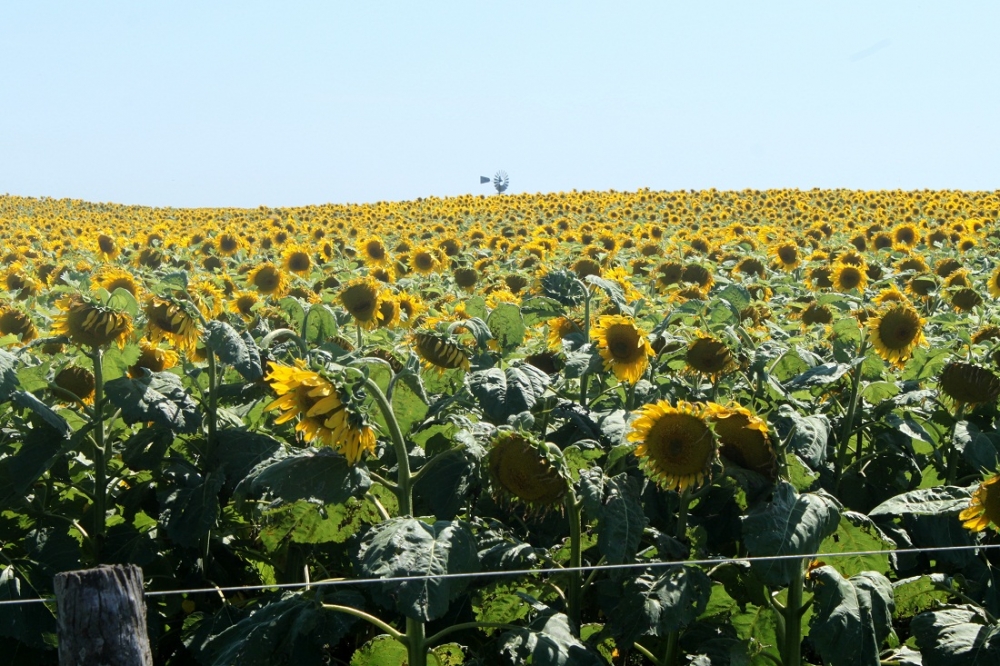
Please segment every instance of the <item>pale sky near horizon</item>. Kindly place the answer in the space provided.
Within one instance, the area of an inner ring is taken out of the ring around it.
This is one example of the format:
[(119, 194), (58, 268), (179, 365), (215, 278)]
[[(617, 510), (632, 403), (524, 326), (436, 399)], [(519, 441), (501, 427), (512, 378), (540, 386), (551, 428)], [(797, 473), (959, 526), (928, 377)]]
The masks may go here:
[(1000, 166), (1000, 2), (422, 2), (6, 2), (0, 8), (0, 193), (160, 206), (295, 206), (494, 192), (478, 178), (504, 168), (510, 175), (510, 192), (711, 188), (999, 189)]

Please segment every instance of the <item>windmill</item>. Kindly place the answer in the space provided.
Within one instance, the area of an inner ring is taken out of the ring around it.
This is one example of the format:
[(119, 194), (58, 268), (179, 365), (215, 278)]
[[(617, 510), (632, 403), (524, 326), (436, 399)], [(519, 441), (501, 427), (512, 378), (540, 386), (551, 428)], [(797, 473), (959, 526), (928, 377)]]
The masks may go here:
[[(499, 194), (502, 194), (509, 187), (509, 178), (507, 173), (503, 170), (499, 170), (492, 179), (493, 184)], [(485, 184), (491, 181), (490, 177), (486, 176), (480, 176), (480, 184)]]

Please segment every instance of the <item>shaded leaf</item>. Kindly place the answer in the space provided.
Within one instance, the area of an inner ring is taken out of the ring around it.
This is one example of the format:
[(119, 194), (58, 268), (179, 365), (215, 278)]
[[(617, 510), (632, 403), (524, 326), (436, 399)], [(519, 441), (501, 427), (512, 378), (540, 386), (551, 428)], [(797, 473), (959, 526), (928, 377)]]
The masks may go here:
[(669, 632), (679, 630), (694, 621), (705, 609), (711, 594), (712, 580), (697, 567), (684, 565), (655, 570), (657, 573), (645, 573), (627, 582), (622, 592), (616, 612), (611, 616), (610, 627), (618, 642), (627, 646), (643, 635), (666, 636)]
[(891, 583), (881, 574), (865, 572), (846, 580), (832, 566), (821, 566), (810, 571), (809, 578), (814, 594), (814, 613), (810, 622), (810, 640), (827, 665), (834, 666), (866, 665), (877, 666), (882, 644), (891, 631), (893, 600)]
[(28, 391), (18, 390), (13, 393), (13, 403), (30, 410), (38, 416), (55, 431), (59, 433), (62, 437), (67, 438), (71, 436), (72, 430), (66, 420), (46, 404)]
[(494, 338), (503, 350), (510, 350), (519, 346), (524, 340), (526, 328), (522, 318), (520, 308), (516, 305), (508, 303), (499, 303), (487, 317), (486, 322)]
[(228, 323), (216, 320), (210, 320), (205, 325), (206, 331), (205, 340), (206, 346), (214, 352), (222, 362), (232, 366), (247, 381), (259, 381), (263, 376), (260, 353), (251, 336), (242, 336)]
[(196, 431), (201, 423), (201, 415), (197, 405), (186, 392), (179, 377), (169, 372), (150, 373), (146, 371), (143, 376), (136, 379), (124, 377), (108, 382), (105, 386), (106, 396), (122, 413), (123, 420), (129, 424), (151, 421), (164, 426), (178, 433), (191, 433)]
[(971, 606), (962, 605), (919, 614), (910, 622), (910, 629), (923, 658), (924, 666), (985, 666), (1000, 663), (1000, 626), (990, 624), (979, 610)]
[(167, 485), (157, 494), (161, 507), (160, 522), (164, 524), (167, 535), (173, 542), (183, 547), (194, 548), (200, 546), (203, 538), (217, 523), (220, 512), (220, 507), (218, 494), (223, 482), (223, 476), (218, 473), (202, 476), (176, 464), (166, 474), (175, 483)]
[(470, 390), (477, 399), (486, 417), (494, 424), (504, 424), (510, 416), (529, 410), (533, 407), (549, 383), (549, 377), (531, 365), (510, 366), (504, 370), (495, 368), (469, 373), (467, 379)]
[(773, 420), (774, 427), (779, 439), (788, 441), (788, 448), (800, 457), (814, 469), (819, 468), (825, 459), (830, 430), (829, 421), (825, 415), (800, 416), (792, 407), (782, 404)]
[(567, 616), (561, 613), (546, 617), (542, 617), (532, 623), (531, 628), (503, 634), (500, 639), (500, 654), (505, 663), (519, 665), (529, 663), (533, 666), (605, 666), (605, 662), (598, 652), (576, 638), (570, 627)]
[(898, 495), (882, 503), (869, 512), (869, 516), (895, 516), (907, 514), (918, 515), (932, 515), (957, 514), (969, 506), (970, 499), (974, 488), (966, 488), (950, 486), (941, 486), (912, 491)]
[(598, 549), (609, 564), (619, 564), (633, 561), (639, 545), (644, 529), (648, 522), (642, 507), (638, 480), (623, 473), (607, 480), (607, 494), (599, 513), (598, 524)]
[(310, 449), (285, 457), (272, 458), (253, 469), (236, 487), (235, 494), (240, 500), (253, 499), (263, 499), (271, 501), (273, 505), (292, 503), (298, 500), (310, 500), (325, 504), (340, 504), (352, 497), (362, 497), (372, 484), (366, 467), (349, 465), (344, 457), (327, 448)]

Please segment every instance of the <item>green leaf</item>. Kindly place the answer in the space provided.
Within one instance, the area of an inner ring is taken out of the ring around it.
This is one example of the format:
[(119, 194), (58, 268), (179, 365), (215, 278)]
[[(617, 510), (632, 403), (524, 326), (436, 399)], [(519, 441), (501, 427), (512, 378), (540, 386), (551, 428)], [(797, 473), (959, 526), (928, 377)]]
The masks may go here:
[(440, 520), (450, 520), (457, 516), (467, 504), (468, 499), (473, 491), (479, 487), (479, 471), (481, 461), (487, 450), (470, 437), (466, 445), (452, 448), (437, 454), (425, 463), (426, 470), (420, 470), (420, 477), (414, 487), (414, 497), (419, 507), (418, 512), (431, 514)]
[(966, 421), (960, 421), (955, 425), (953, 445), (958, 446), (964, 459), (976, 469), (992, 472), (1000, 466), (1000, 434), (994, 432), (984, 433), (973, 423)]
[(301, 331), (306, 312), (301, 302), (296, 297), (286, 296), (279, 300), (279, 306), (288, 316), (290, 321), (293, 325), (294, 330)]
[(465, 300), (465, 311), (468, 316), (482, 319), (487, 316), (487, 311), (485, 299), (480, 296), (473, 296)]
[(872, 520), (863, 514), (850, 511), (842, 511), (837, 529), (824, 541), (817, 553), (834, 553), (884, 551), (885, 556), (875, 554), (865, 555), (842, 556), (832, 560), (840, 573), (846, 576), (851, 576), (866, 571), (874, 571), (886, 575), (891, 569), (888, 555), (896, 547), (895, 542), (882, 533)]
[[(524, 595), (535, 592), (528, 583), (519, 585), (506, 582), (496, 582), (477, 590), (473, 607), (476, 621), (481, 622), (513, 624), (522, 620), (532, 613), (532, 606), (524, 599)], [(499, 630), (495, 628), (483, 628), (484, 632), (490, 635)]]
[(951, 354), (951, 350), (946, 346), (940, 346), (929, 348), (917, 347), (914, 351), (912, 358), (907, 362), (901, 379), (905, 381), (918, 381), (937, 377)]
[[(200, 651), (199, 662), (211, 666), (228, 666), (232, 664), (243, 666), (272, 666), (276, 664), (293, 664), (297, 666), (318, 666), (329, 663), (329, 649), (338, 645), (358, 620), (354, 616), (324, 609), (320, 599), (305, 599), (296, 594), (285, 594), (280, 600), (268, 603), (245, 618), (209, 639)], [(364, 608), (364, 599), (358, 593), (344, 590), (322, 596), (322, 601), (337, 605)]]
[(28, 490), (55, 462), (69, 443), (49, 428), (29, 429), (17, 453), (0, 458), (0, 508), (7, 508), (25, 496)]
[[(0, 605), (0, 636), (11, 638), (35, 649), (51, 649), (53, 645), (51, 639), (57, 632), (56, 621), (52, 611), (45, 604), (39, 603)], [(14, 566), (5, 566), (0, 573), (0, 602), (26, 600), (39, 598), (37, 594), (32, 593), (25, 582), (16, 575)]]
[(233, 327), (227, 323), (215, 320), (211, 320), (206, 323), (205, 343), (218, 357), (221, 361), (233, 367), (247, 381), (259, 381), (263, 376), (260, 353), (252, 338), (248, 335), (241, 337)]
[(18, 388), (19, 384), (16, 370), (18, 365), (17, 358), (5, 350), (0, 349), (0, 402), (4, 402), (10, 399)]
[[(754, 509), (742, 519), (742, 528), (745, 545), (751, 556), (762, 556), (808, 554), (816, 552), (823, 540), (837, 529), (840, 518), (839, 505), (833, 497), (823, 492), (798, 494), (788, 482), (780, 482), (776, 487), (771, 502)], [(786, 586), (792, 581), (801, 564), (797, 560), (785, 560), (754, 562), (757, 574), (769, 585)]]
[(774, 658), (768, 661), (767, 658), (754, 659), (750, 662), (755, 666), (762, 666), (766, 664), (780, 664), (778, 651), (779, 641), (778, 636), (779, 626), (783, 626), (780, 617), (774, 612), (770, 606), (757, 606), (753, 604), (747, 604), (746, 610), (731, 615), (730, 621), (741, 639), (747, 641), (751, 655), (767, 654)]
[(648, 522), (642, 507), (638, 480), (623, 473), (606, 480), (606, 498), (601, 508), (598, 520), (598, 549), (609, 564), (619, 564), (633, 561), (639, 545), (644, 529)]
[(216, 434), (215, 445), (211, 452), (210, 461), (212, 468), (221, 470), (225, 475), (224, 487), (229, 493), (233, 492), (238, 484), (259, 464), (269, 459), (282, 449), (282, 444), (270, 436), (236, 429), (221, 429)]
[(717, 297), (725, 300), (732, 305), (734, 309), (738, 312), (743, 310), (751, 304), (752, 300), (751, 296), (748, 290), (742, 286), (737, 284), (729, 284), (718, 293)]
[(870, 404), (877, 405), (899, 394), (900, 390), (894, 383), (885, 381), (877, 381), (869, 384), (861, 390), (861, 397)]
[(138, 361), (142, 354), (140, 346), (135, 343), (129, 343), (122, 349), (112, 346), (104, 352), (102, 366), (104, 373), (104, 379), (106, 383), (115, 380), (128, 374), (128, 369)]
[(384, 578), (414, 576), (429, 576), (418, 580), (400, 581), (372, 588), (372, 598), (383, 607), (424, 622), (439, 618), (447, 612), (450, 601), (465, 589), (467, 582), (465, 578), (451, 579), (437, 578), (446, 573), (466, 573), (478, 571), (479, 563), (475, 541), (469, 528), (461, 521), (439, 521), (431, 525), (414, 518), (401, 517), (391, 519), (374, 527), (366, 537), (358, 562), (359, 574), (365, 577)]
[(564, 269), (551, 271), (543, 275), (540, 280), (540, 287), (543, 295), (565, 306), (574, 306), (583, 302), (585, 295), (585, 288), (580, 284), (576, 275), (571, 271)]
[(962, 605), (919, 614), (910, 622), (910, 629), (926, 666), (986, 666), (1000, 663), (1000, 626), (989, 623), (980, 610), (972, 606)]
[(787, 440), (789, 450), (795, 453), (814, 469), (819, 468), (825, 459), (830, 431), (829, 421), (825, 415), (819, 414), (807, 416), (801, 416), (789, 405), (782, 404), (776, 416), (773, 417), (773, 425), (780, 440)]
[(168, 372), (150, 373), (146, 371), (143, 376), (136, 379), (124, 377), (108, 382), (105, 386), (106, 396), (117, 408), (121, 409), (123, 420), (128, 424), (151, 421), (164, 426), (178, 433), (191, 433), (196, 431), (201, 423), (201, 415), (197, 405), (186, 392), (179, 377)]
[(525, 327), (531, 327), (538, 323), (560, 316), (564, 316), (565, 311), (562, 305), (556, 300), (542, 296), (536, 296), (527, 298), (523, 300), (520, 307)]
[(814, 613), (810, 622), (810, 641), (828, 666), (878, 665), (882, 645), (892, 629), (893, 592), (891, 583), (883, 575), (873, 572), (865, 572), (845, 580), (832, 566), (821, 566), (811, 571), (809, 576), (814, 595)]
[(665, 636), (670, 632), (679, 630), (691, 623), (704, 612), (712, 592), (712, 581), (700, 568), (692, 566), (680, 565), (657, 570), (653, 573), (645, 573), (627, 582), (621, 594), (619, 603), (610, 620), (610, 627), (619, 644), (629, 645), (642, 635)]
[(494, 338), (503, 350), (508, 351), (516, 348), (523, 343), (526, 331), (525, 325), (522, 318), (520, 308), (516, 305), (508, 303), (502, 303), (497, 305), (489, 315), (486, 322)]
[(141, 530), (131, 523), (119, 523), (108, 528), (102, 550), (102, 561), (111, 564), (134, 564), (141, 567), (151, 564), (155, 559), (158, 553), (157, 544), (150, 533), (149, 529)]
[(938, 582), (945, 582), (946, 576), (942, 574), (931, 574), (906, 578), (893, 583), (895, 604), (894, 616), (898, 619), (911, 618), (919, 613), (939, 607), (945, 604), (951, 595), (947, 589), (941, 589)]
[(175, 438), (174, 434), (169, 428), (158, 425), (141, 428), (124, 442), (124, 448), (122, 452), (122, 459), (126, 466), (133, 471), (150, 470), (158, 468), (164, 456)]
[(235, 494), (238, 500), (255, 499), (269, 500), (275, 506), (307, 499), (324, 505), (345, 503), (349, 498), (360, 498), (372, 485), (366, 467), (349, 465), (346, 459), (329, 448), (309, 449), (293, 455), (273, 458), (257, 466), (236, 487)]
[(969, 506), (970, 499), (974, 488), (965, 488), (950, 486), (942, 486), (933, 488), (921, 489), (901, 494), (887, 500), (870, 511), (868, 516), (895, 516), (907, 514), (914, 515), (946, 515), (957, 514)]
[(202, 476), (178, 464), (171, 467), (166, 475), (174, 483), (164, 483), (157, 495), (161, 507), (160, 522), (165, 525), (166, 534), (175, 544), (189, 548), (198, 548), (209, 531), (216, 526), (220, 513), (219, 493), (223, 483), (223, 475), (218, 473)]
[(409, 432), (415, 424), (422, 422), (428, 412), (429, 408), (423, 397), (424, 392), (419, 375), (409, 371), (405, 371), (398, 376), (391, 396), (392, 410), (396, 418), (401, 431), (405, 434)]
[(616, 282), (602, 278), (596, 275), (588, 275), (583, 279), (588, 283), (594, 285), (600, 288), (614, 304), (617, 308), (620, 314), (631, 316), (633, 312), (632, 308), (627, 304), (622, 287)]
[(72, 434), (72, 429), (65, 419), (31, 393), (23, 390), (14, 391), (12, 398), (14, 403), (22, 407), (30, 410), (43, 420), (50, 427), (64, 438), (69, 438)]
[(824, 363), (799, 374), (784, 382), (785, 389), (791, 391), (804, 389), (836, 382), (850, 370), (850, 365), (839, 363)]
[(467, 379), (470, 391), (477, 399), (487, 419), (494, 424), (506, 424), (508, 417), (532, 409), (550, 381), (546, 374), (530, 365), (508, 367), (504, 370), (495, 368), (469, 373)]
[(308, 343), (321, 344), (329, 340), (337, 335), (338, 329), (336, 319), (331, 310), (325, 304), (317, 303), (309, 306), (307, 326), (303, 336), (304, 340)]
[(367, 642), (351, 656), (350, 666), (405, 666), (408, 662), (408, 651), (406, 646), (387, 634), (382, 634)]
[(267, 551), (274, 552), (286, 541), (304, 544), (343, 543), (357, 534), (362, 525), (364, 517), (364, 504), (353, 498), (344, 503), (323, 506), (306, 500), (300, 500), (265, 510), (261, 517), (260, 539)]
[(505, 633), (500, 637), (500, 654), (505, 663), (513, 665), (530, 664), (534, 666), (606, 666), (600, 654), (576, 638), (570, 627), (567, 616), (561, 613), (546, 617), (542, 617), (531, 624), (532, 628)]
[(126, 289), (119, 287), (112, 292), (107, 302), (107, 306), (115, 310), (127, 312), (133, 319), (137, 317), (139, 312), (139, 305), (134, 295)]

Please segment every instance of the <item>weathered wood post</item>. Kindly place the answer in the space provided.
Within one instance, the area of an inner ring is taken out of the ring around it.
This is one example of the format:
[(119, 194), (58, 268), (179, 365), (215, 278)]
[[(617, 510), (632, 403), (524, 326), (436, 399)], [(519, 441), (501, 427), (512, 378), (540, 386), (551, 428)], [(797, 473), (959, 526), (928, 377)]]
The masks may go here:
[(153, 662), (147, 634), (142, 574), (141, 569), (133, 565), (114, 565), (85, 570), (65, 572), (55, 575), (54, 582), (57, 606), (57, 625), (59, 644), (59, 662), (61, 666), (152, 666)]

